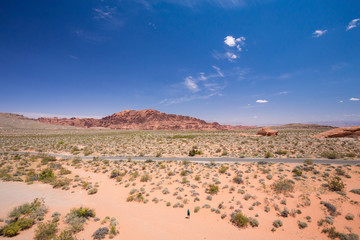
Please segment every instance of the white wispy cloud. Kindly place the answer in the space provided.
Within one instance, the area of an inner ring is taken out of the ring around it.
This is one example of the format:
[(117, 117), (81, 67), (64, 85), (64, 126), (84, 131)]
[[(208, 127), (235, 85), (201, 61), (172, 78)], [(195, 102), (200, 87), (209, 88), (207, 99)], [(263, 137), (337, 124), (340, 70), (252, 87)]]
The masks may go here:
[(229, 61), (232, 61), (238, 58), (239, 57), (235, 54), (230, 52), (226, 52), (225, 55)]
[(268, 103), (268, 101), (266, 100), (259, 100), (261, 99), (255, 101), (258, 103)]
[(317, 38), (323, 35), (328, 31), (326, 30), (317, 30), (313, 32), (313, 37)]
[(200, 90), (198, 86), (193, 79), (193, 77), (191, 76), (189, 76), (185, 78), (184, 81), (185, 86), (191, 91), (194, 92), (196, 92)]
[(242, 51), (242, 48), (245, 44), (245, 39), (246, 41), (245, 37), (241, 36), (239, 38), (235, 38), (232, 36), (226, 36), (224, 40), (224, 42), (227, 46), (231, 47), (235, 47), (236, 45), (236, 49), (237, 47), (238, 51)]
[(352, 19), (354, 20), (350, 21), (346, 29), (347, 31), (354, 28), (358, 27), (360, 24), (360, 18), (356, 19)]
[(220, 68), (214, 65), (212, 67), (216, 70), (219, 76), (224, 77), (224, 74), (222, 73)]
[(352, 101), (360, 101), (360, 99), (358, 98), (353, 97), (348, 100)]
[(98, 43), (103, 42), (109, 39), (105, 37), (95, 33), (79, 29), (77, 29), (73, 31), (74, 33), (77, 37), (92, 43)]
[(117, 7), (114, 7), (112, 8), (108, 6), (103, 6), (105, 7), (95, 8), (93, 9), (95, 13), (95, 18), (100, 19), (107, 19), (112, 18), (115, 13), (116, 13)]
[(219, 93), (209, 93), (211, 94), (200, 95), (184, 96), (184, 97), (165, 99), (160, 102), (160, 104), (167, 105), (167, 106), (169, 105), (178, 104), (191, 101), (197, 100), (201, 100), (208, 99), (215, 96), (221, 96), (221, 94)]
[(283, 91), (276, 94), (279, 95), (284, 95), (289, 93), (287, 91)]

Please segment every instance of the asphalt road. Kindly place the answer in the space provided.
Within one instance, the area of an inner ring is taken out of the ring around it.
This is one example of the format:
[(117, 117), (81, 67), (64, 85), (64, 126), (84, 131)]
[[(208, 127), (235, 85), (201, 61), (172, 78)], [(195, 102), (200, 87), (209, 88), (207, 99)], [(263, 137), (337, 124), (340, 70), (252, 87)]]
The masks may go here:
[[(217, 163), (233, 163), (237, 162), (242, 163), (263, 162), (276, 163), (303, 163), (305, 159), (294, 159), (284, 158), (280, 159), (266, 158), (243, 158), (221, 157), (133, 157), (121, 156), (117, 157), (109, 156), (102, 156), (98, 158), (110, 160), (125, 160), (129, 159), (137, 161), (144, 161), (150, 159), (157, 161), (181, 161), (185, 160), (193, 162), (204, 163), (214, 162)], [(348, 164), (353, 165), (360, 164), (360, 160), (355, 160), (333, 159), (311, 159), (314, 163), (319, 164)], [(66, 158), (73, 158), (78, 157), (82, 159), (89, 160), (93, 159), (95, 156), (84, 156), (70, 155), (47, 153), (32, 152), (20, 151), (8, 152), (10, 153), (17, 154), (23, 154), (27, 153), (36, 154), (45, 154), (50, 155), (55, 157)]]

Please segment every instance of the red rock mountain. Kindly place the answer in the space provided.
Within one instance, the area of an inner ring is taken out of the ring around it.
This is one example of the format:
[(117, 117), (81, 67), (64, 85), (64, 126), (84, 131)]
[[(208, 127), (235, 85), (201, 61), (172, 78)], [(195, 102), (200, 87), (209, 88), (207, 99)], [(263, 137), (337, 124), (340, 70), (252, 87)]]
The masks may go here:
[(247, 126), (241, 126), (221, 125), (216, 122), (208, 123), (203, 120), (187, 116), (162, 113), (158, 111), (150, 109), (137, 111), (133, 110), (126, 110), (100, 119), (86, 118), (56, 118), (58, 117), (50, 118), (38, 118), (37, 121), (48, 124), (59, 125), (66, 125), (87, 128), (96, 128), (123, 129), (146, 130), (233, 130), (251, 128)]

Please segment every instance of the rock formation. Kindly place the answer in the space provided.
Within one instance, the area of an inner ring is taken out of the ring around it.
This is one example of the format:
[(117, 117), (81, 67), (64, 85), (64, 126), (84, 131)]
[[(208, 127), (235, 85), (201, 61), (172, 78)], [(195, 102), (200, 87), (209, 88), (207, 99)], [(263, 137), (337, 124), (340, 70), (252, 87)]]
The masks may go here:
[(126, 110), (100, 119), (86, 118), (69, 118), (71, 119), (63, 118), (40, 118), (36, 120), (43, 123), (58, 125), (67, 125), (86, 128), (99, 128), (119, 129), (150, 130), (234, 130), (252, 128), (245, 126), (239, 126), (221, 125), (216, 122), (208, 123), (203, 120), (187, 116), (162, 113), (158, 111), (150, 109), (137, 111), (133, 110)]
[(273, 130), (269, 129), (271, 128), (265, 127), (263, 128), (261, 128), (257, 133), (257, 135), (268, 136), (277, 136), (278, 132), (279, 131)]
[(337, 128), (321, 133), (314, 136), (314, 138), (330, 138), (349, 137), (356, 137), (360, 138), (360, 126), (355, 126), (353, 127), (343, 127)]

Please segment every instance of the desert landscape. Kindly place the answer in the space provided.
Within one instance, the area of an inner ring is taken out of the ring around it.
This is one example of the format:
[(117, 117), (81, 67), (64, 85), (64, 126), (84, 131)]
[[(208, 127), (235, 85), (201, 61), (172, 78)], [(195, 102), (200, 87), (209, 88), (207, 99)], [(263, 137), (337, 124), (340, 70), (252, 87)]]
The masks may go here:
[(360, 0), (295, 1), (276, 0), (85, 0), (37, 1), (11, 0), (0, 3), (0, 240), (242, 240), (360, 240)]
[[(357, 136), (359, 128), (336, 128), (318, 125), (292, 124), (269, 128), (244, 127), (236, 130), (202, 130), (198, 124), (196, 130), (122, 130), (49, 124), (12, 114), (1, 114), (0, 141), (0, 188), (3, 193), (0, 199), (0, 233), (2, 238), (23, 239), (217, 239), (236, 239), (240, 237), (248, 239), (288, 239), (359, 239), (360, 199), (359, 183), (360, 179), (360, 142)], [(346, 161), (346, 164), (328, 164), (332, 160)], [(169, 122), (157, 122), (166, 128)]]

